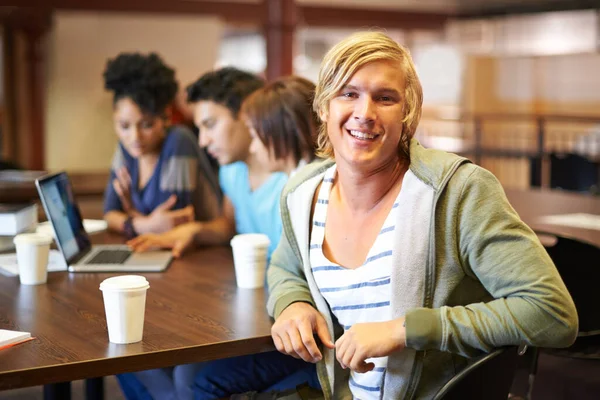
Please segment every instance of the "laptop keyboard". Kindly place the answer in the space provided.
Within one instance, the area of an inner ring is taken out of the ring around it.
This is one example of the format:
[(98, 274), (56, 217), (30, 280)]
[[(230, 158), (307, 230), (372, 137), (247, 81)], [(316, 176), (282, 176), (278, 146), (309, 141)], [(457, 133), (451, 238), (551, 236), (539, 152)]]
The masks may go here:
[(128, 259), (132, 252), (128, 250), (102, 250), (97, 253), (89, 260), (85, 264), (122, 264)]

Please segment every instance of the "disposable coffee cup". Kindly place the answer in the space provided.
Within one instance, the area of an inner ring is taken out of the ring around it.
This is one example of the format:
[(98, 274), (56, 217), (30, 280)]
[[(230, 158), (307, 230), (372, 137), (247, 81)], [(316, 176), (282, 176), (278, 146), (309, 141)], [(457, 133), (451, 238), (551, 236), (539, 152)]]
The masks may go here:
[(49, 249), (52, 238), (45, 235), (34, 233), (18, 234), (13, 240), (16, 247), (17, 259), (20, 281), (24, 285), (35, 285), (47, 283), (47, 268), (49, 257)]
[(259, 288), (264, 286), (268, 249), (270, 242), (268, 236), (261, 234), (238, 234), (231, 241), (233, 253), (237, 285), (241, 288)]
[(106, 279), (99, 285), (103, 295), (109, 338), (110, 342), (118, 344), (124, 344), (140, 342), (143, 336), (144, 319), (147, 289), (150, 287), (148, 282), (145, 277), (134, 275), (125, 275)]

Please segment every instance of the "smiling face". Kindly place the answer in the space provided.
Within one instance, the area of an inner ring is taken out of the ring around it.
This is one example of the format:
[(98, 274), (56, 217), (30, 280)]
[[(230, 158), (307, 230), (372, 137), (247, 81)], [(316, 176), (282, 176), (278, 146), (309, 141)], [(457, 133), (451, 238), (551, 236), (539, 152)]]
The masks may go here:
[(402, 120), (404, 116), (404, 98), (405, 78), (399, 64), (391, 61), (374, 61), (361, 67), (329, 102), (328, 113), (321, 113), (321, 118), (327, 125), (327, 133), (333, 149), (336, 161), (360, 167), (375, 168), (390, 162), (395, 162), (399, 159), (398, 148), (402, 132)]
[(166, 122), (165, 118), (143, 113), (139, 106), (129, 98), (125, 97), (117, 101), (114, 106), (114, 111), (113, 115), (115, 130), (121, 143), (132, 157), (137, 158), (144, 155), (155, 154), (159, 153), (163, 141), (166, 135)]
[(244, 122), (239, 118), (235, 118), (228, 108), (215, 102), (206, 100), (202, 100), (193, 104), (194, 121), (199, 130), (199, 143), (200, 147), (205, 148), (212, 156), (216, 158), (220, 165), (226, 165), (234, 162), (247, 160), (249, 153), (250, 143), (252, 139)]

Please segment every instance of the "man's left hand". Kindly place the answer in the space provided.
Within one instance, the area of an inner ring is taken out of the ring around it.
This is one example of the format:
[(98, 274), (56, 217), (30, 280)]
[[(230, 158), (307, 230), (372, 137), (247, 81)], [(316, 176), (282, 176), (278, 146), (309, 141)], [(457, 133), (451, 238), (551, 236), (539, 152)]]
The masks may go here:
[(372, 323), (358, 323), (354, 325), (343, 334), (335, 343), (337, 361), (338, 360), (343, 369), (349, 368), (353, 371), (360, 373), (364, 373), (372, 370), (375, 365), (371, 362), (366, 362), (365, 359), (388, 356), (394, 352), (403, 350), (406, 344), (406, 335), (403, 318), (393, 320), (384, 322)]

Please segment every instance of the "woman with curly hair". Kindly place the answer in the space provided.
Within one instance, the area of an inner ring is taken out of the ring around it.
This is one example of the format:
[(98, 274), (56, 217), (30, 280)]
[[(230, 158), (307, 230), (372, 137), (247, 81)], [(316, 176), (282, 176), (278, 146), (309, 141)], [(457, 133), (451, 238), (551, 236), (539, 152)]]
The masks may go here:
[(143, 233), (167, 231), (182, 223), (197, 220), (210, 220), (219, 214), (218, 184), (205, 155), (199, 148), (192, 132), (184, 126), (168, 126), (170, 108), (178, 89), (174, 70), (168, 67), (157, 54), (123, 53), (108, 61), (104, 73), (105, 88), (113, 93), (114, 124), (119, 143), (113, 158), (110, 178), (105, 192), (104, 207), (104, 217), (110, 229), (132, 237)]

